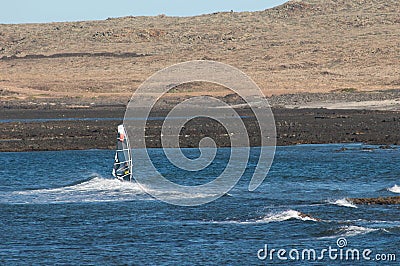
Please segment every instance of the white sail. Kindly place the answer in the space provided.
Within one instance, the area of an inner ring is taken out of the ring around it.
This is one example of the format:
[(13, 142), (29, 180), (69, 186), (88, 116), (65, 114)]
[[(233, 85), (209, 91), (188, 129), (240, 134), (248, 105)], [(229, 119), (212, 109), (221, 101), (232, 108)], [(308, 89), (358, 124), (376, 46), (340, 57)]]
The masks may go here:
[(115, 155), (113, 171), (112, 172), (113, 176), (123, 181), (131, 181), (132, 179), (131, 171), (132, 167), (132, 163), (131, 152), (127, 135), (125, 129), (123, 125), (118, 125), (117, 147)]

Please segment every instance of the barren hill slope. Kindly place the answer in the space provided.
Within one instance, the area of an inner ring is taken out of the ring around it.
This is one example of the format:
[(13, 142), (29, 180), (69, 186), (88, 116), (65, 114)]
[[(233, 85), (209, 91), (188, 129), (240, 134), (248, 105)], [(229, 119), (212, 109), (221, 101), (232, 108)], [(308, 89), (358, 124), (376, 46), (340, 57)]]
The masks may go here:
[(0, 96), (2, 101), (15, 100), (32, 101), (51, 98), (71, 98), (77, 101), (101, 101), (111, 96), (122, 99), (154, 72), (174, 63), (197, 59), (210, 59), (230, 64), (244, 71), (257, 82), (267, 95), (300, 92), (325, 92), (341, 89), (371, 90), (400, 88), (400, 0), (298, 0), (288, 2), (275, 8), (257, 12), (228, 12), (189, 17), (170, 17), (164, 16), (111, 18), (103, 21), (10, 25), (0, 25)]

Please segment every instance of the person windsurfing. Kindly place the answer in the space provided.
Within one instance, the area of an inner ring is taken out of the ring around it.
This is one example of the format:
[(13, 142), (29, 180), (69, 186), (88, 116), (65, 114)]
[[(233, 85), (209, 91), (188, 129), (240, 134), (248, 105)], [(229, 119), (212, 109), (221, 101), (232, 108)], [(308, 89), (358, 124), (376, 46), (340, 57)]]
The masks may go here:
[(131, 172), (131, 163), (132, 165), (131, 153), (128, 140), (126, 134), (125, 129), (123, 125), (119, 125), (118, 128), (117, 147), (115, 157), (113, 170), (112, 172), (113, 176), (122, 181), (131, 181), (132, 177)]

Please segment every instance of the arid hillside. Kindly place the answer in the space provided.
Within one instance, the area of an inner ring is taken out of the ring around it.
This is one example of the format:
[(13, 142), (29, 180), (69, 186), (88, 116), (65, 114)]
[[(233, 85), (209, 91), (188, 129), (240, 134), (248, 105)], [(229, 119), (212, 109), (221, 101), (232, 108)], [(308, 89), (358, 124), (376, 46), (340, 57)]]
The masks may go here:
[[(63, 100), (73, 102), (123, 102), (141, 82), (156, 71), (175, 63), (197, 59), (210, 59), (230, 64), (242, 70), (257, 82), (266, 95), (302, 92), (328, 92), (338, 90), (356, 90), (361, 91), (395, 89), (400, 87), (400, 0), (299, 0), (289, 2), (275, 8), (257, 12), (231, 12), (210, 14), (192, 17), (170, 17), (162, 15), (154, 17), (135, 17), (113, 18), (101, 21), (38, 24), (0, 25), (0, 101), (19, 101), (26, 102)], [(189, 90), (184, 93), (193, 93)]]

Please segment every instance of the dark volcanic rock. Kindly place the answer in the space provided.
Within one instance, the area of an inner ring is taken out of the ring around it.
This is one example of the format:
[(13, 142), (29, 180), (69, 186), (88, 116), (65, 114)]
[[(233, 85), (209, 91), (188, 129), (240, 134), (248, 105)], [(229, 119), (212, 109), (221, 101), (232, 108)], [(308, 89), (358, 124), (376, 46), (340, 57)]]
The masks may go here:
[[(53, 150), (78, 149), (113, 149), (115, 145), (116, 126), (122, 122), (125, 110), (123, 107), (97, 107), (99, 108), (45, 110), (3, 109), (0, 115), (0, 120), (10, 119), (61, 118), (116, 118), (112, 120), (93, 119), (87, 120), (62, 120), (38, 121), (22, 120), (4, 123), (0, 123), (0, 151)], [(391, 147), (385, 145), (393, 145), (400, 144), (400, 113), (387, 111), (345, 110), (305, 109), (273, 109), (277, 133), (277, 145), (309, 144), (318, 143), (362, 143), (382, 145), (382, 149)], [(229, 147), (230, 139), (225, 129), (217, 124), (197, 119), (189, 122), (181, 132), (180, 143), (182, 147), (197, 147), (200, 140), (207, 136), (213, 138), (219, 147)], [(251, 111), (246, 109), (237, 109), (239, 115), (246, 116), (243, 120), (248, 132), (249, 139), (251, 146), (260, 146), (260, 140), (258, 124)], [(146, 142), (149, 147), (161, 147), (160, 136), (161, 120), (150, 120), (147, 125), (146, 136)], [(153, 116), (163, 117), (168, 113), (163, 110), (157, 110)], [(347, 149), (341, 149), (342, 153)]]
[(351, 198), (348, 200), (355, 204), (366, 204), (371, 205), (369, 204), (384, 205), (389, 205), (400, 204), (400, 196), (395, 196), (391, 197), (387, 197), (369, 198)]

